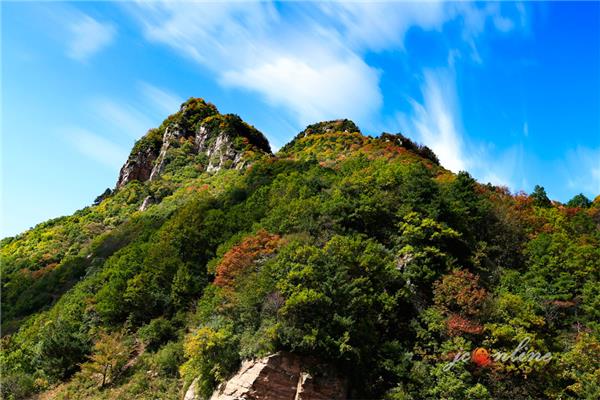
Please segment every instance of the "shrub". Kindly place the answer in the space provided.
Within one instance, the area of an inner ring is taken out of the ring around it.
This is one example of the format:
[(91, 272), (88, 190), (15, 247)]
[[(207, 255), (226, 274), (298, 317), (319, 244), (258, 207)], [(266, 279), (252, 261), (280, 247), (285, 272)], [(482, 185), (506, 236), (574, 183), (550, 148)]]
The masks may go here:
[(183, 342), (169, 342), (158, 350), (152, 359), (152, 364), (161, 376), (165, 376), (178, 377), (178, 368), (184, 361)]
[(175, 331), (170, 321), (162, 317), (154, 319), (149, 323), (141, 327), (138, 331), (138, 336), (142, 341), (148, 350), (153, 351), (157, 349), (166, 342), (175, 338)]
[(198, 377), (198, 387), (200, 394), (208, 398), (213, 390), (219, 382), (223, 381), (235, 368), (239, 362), (237, 351), (237, 339), (234, 335), (231, 326), (225, 326), (218, 329), (214, 329), (206, 326), (200, 328), (186, 338), (184, 344), (184, 354), (187, 360), (180, 368), (180, 374), (189, 382)]
[(35, 390), (35, 383), (33, 377), (24, 373), (12, 373), (7, 375), (3, 374), (0, 380), (0, 393), (2, 399), (11, 400), (16, 400), (28, 398)]
[(253, 263), (259, 259), (267, 257), (274, 252), (281, 242), (281, 236), (270, 234), (264, 230), (260, 230), (255, 236), (249, 237), (242, 241), (239, 245), (235, 246), (225, 254), (216, 269), (215, 285), (223, 287), (233, 285), (236, 275), (241, 273)]

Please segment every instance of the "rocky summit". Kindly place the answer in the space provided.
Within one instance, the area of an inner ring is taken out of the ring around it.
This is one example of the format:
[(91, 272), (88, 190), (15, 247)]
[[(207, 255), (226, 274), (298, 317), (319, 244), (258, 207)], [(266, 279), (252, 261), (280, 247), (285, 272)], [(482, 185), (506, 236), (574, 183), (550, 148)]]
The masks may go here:
[(157, 179), (174, 161), (180, 167), (182, 161), (197, 164), (198, 168), (208, 172), (213, 172), (223, 168), (242, 169), (251, 159), (264, 154), (271, 154), (269, 143), (262, 133), (244, 122), (236, 115), (221, 115), (213, 104), (207, 103), (202, 99), (190, 99), (181, 106), (179, 112), (170, 116), (159, 128), (150, 130), (145, 136), (136, 143), (127, 161), (120, 171), (117, 188), (121, 187), (133, 180), (144, 181)]

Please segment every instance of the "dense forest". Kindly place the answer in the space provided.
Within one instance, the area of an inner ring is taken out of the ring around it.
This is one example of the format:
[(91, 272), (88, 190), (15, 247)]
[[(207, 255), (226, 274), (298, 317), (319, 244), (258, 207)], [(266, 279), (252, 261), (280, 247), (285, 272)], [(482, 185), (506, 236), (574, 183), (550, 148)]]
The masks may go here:
[[(600, 196), (593, 201), (579, 194), (566, 204), (550, 200), (539, 185), (531, 194), (510, 192), (507, 188), (478, 183), (467, 172), (453, 173), (445, 169), (431, 150), (400, 134), (363, 135), (353, 121), (341, 120), (312, 124), (274, 155), (264, 135), (234, 115), (221, 115), (213, 104), (191, 98), (158, 128), (151, 130), (135, 144), (114, 190), (108, 188), (90, 205), (69, 216), (53, 219), (1, 242), (2, 324), (2, 397), (7, 399), (40, 398), (75, 399), (180, 399), (191, 382), (197, 379), (199, 395), (206, 398), (246, 360), (282, 351), (314, 357), (349, 379), (348, 397), (360, 399), (600, 399)], [(552, 355), (550, 360), (505, 360), (453, 362), (458, 354), (479, 348), (510, 353), (525, 340), (533, 352)]]

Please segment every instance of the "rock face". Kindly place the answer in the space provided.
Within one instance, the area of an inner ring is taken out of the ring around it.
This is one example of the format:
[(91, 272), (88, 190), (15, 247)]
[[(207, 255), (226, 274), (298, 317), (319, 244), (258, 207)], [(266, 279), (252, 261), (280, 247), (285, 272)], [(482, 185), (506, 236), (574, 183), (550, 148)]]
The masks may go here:
[[(330, 369), (325, 372), (308, 372), (315, 370), (316, 364), (314, 360), (284, 352), (280, 352), (257, 360), (245, 361), (235, 376), (223, 384), (214, 393), (209, 400), (235, 400), (239, 399), (258, 400), (330, 400), (345, 399), (347, 395), (347, 382)], [(185, 396), (185, 400), (200, 400), (195, 393), (196, 386), (194, 381)]]
[(215, 106), (200, 99), (191, 99), (182, 105), (180, 111), (166, 119), (159, 128), (148, 132), (136, 145), (120, 172), (117, 189), (131, 181), (136, 180), (143, 182), (156, 179), (164, 172), (173, 157), (169, 156), (179, 150), (177, 156), (204, 156), (201, 167), (206, 171), (213, 172), (225, 168), (241, 169), (248, 165), (252, 155), (263, 154), (272, 154), (268, 141), (258, 130), (242, 121), (238, 116), (230, 114), (225, 115), (219, 114)]
[(134, 154), (132, 153), (121, 169), (120, 172), (117, 184), (117, 188), (121, 187), (132, 180), (144, 181), (148, 180), (151, 174), (156, 156), (150, 149), (146, 149), (146, 150), (138, 152)]

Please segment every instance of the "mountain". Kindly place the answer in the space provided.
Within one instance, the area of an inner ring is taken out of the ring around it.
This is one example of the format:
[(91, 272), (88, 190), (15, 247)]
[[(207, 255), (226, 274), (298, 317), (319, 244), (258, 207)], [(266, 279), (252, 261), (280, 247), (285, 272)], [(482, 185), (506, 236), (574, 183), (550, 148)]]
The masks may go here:
[(89, 206), (69, 216), (53, 219), (0, 243), (2, 294), (2, 398), (135, 399), (332, 398), (445, 399), (596, 398), (600, 397), (600, 198), (590, 201), (580, 194), (566, 205), (550, 201), (540, 186), (530, 195), (476, 182), (466, 171), (455, 174), (443, 168), (434, 152), (401, 134), (364, 135), (351, 120), (335, 120), (310, 125), (274, 155), (265, 136), (235, 115), (222, 115), (212, 103), (193, 98), (135, 144), (118, 177), (115, 188), (106, 190)]

